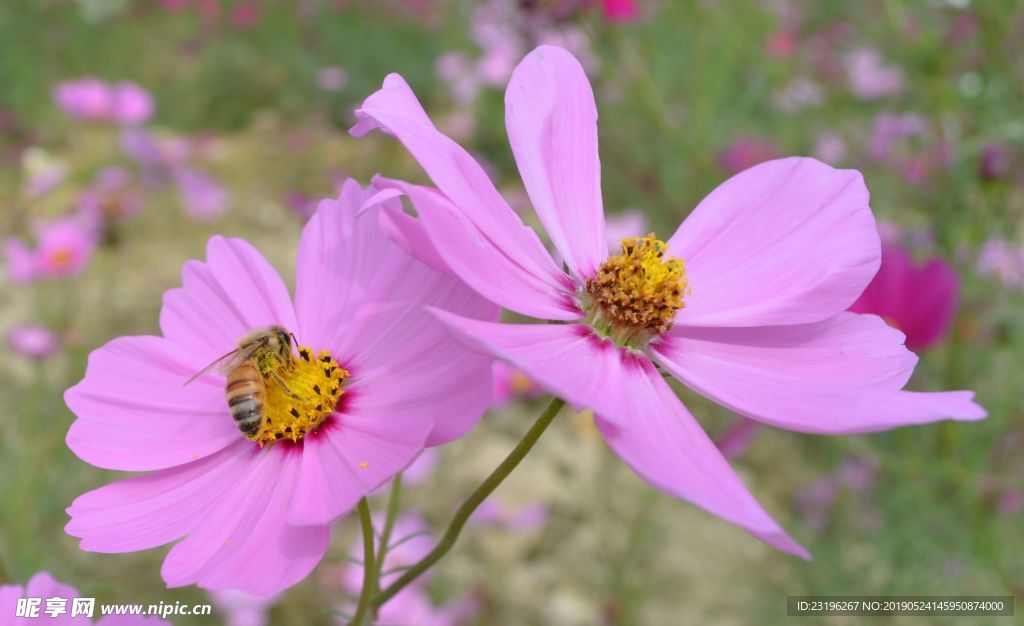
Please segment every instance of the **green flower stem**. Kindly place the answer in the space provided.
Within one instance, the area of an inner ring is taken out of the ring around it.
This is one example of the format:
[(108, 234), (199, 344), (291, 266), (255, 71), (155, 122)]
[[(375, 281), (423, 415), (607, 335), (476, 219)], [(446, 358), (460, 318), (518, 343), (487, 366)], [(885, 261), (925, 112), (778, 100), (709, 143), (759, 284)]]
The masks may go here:
[(530, 451), (564, 405), (565, 401), (559, 398), (553, 398), (522, 439), (502, 462), (470, 495), (457, 510), (441, 539), (432, 551), (374, 598), (373, 605), (378, 608), (416, 579), (448, 553), (455, 543), (464, 525), (479, 506), (504, 480), (519, 464)]
[(358, 510), (361, 522), (364, 550), (363, 566), (364, 570), (364, 579), (357, 610), (351, 622), (351, 626), (363, 626), (366, 619), (371, 610), (371, 601), (375, 584), (372, 581), (376, 568), (374, 556), (374, 530), (371, 515), (367, 501), (365, 497), (359, 501)]
[(7, 569), (3, 558), (3, 554), (0, 550), (0, 584), (6, 584), (14, 582), (10, 573)]
[[(402, 473), (395, 475), (390, 490), (385, 521), (381, 536), (374, 569), (371, 587), (373, 594), (378, 594), (380, 590), (380, 581), (384, 564), (390, 545), (391, 537), (399, 508), (399, 497), (402, 485)], [(373, 610), (375, 616), (378, 606), (374, 605)]]

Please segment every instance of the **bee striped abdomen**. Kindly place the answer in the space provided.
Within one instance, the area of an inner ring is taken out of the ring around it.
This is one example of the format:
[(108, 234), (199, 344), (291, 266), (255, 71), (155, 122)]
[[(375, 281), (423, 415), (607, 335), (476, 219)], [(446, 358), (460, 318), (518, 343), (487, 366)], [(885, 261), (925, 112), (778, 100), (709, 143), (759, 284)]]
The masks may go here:
[(246, 361), (228, 374), (226, 384), (226, 398), (232, 416), (240, 431), (248, 438), (253, 438), (259, 430), (263, 419), (264, 407), (265, 385), (263, 378), (259, 370), (251, 361)]

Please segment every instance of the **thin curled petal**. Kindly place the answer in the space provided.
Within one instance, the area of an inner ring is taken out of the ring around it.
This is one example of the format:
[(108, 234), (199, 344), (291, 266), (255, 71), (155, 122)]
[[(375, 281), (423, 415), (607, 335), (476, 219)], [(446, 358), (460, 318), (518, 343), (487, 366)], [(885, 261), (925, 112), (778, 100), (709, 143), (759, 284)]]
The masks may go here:
[(597, 112), (591, 86), (579, 61), (564, 49), (553, 46), (540, 46), (526, 56), (514, 70), (505, 94), (506, 128), (519, 171), (532, 203), (548, 234), (573, 275), (582, 282), (591, 277), (608, 254), (600, 180), (600, 162), (598, 153)]

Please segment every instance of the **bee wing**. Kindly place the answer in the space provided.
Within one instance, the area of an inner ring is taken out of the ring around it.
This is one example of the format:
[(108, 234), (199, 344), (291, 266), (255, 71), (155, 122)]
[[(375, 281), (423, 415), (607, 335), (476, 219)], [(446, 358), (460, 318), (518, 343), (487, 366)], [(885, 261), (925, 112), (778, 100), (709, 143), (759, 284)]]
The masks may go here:
[(234, 369), (250, 358), (263, 343), (255, 342), (253, 344), (233, 350), (220, 357), (197, 373), (183, 384), (184, 387), (206, 374), (216, 369), (220, 372), (224, 374)]

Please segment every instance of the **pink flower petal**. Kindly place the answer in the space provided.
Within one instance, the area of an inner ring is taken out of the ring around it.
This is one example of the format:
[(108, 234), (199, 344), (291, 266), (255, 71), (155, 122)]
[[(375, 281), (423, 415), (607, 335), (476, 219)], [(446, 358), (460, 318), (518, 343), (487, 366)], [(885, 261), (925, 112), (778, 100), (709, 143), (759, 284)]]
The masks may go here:
[(769, 544), (801, 556), (808, 556), (764, 511), (749, 493), (710, 440), (676, 397), (649, 360), (643, 355), (615, 347), (611, 341), (598, 339), (589, 328), (581, 325), (527, 325), (495, 324), (464, 319), (442, 312), (435, 312), (455, 336), (527, 371), (540, 384), (572, 404), (590, 408), (600, 417), (598, 424), (609, 443), (637, 473), (660, 490), (687, 500), (727, 520), (742, 526)]
[(926, 393), (899, 391), (912, 371), (915, 358), (900, 344), (901, 334), (890, 329), (877, 317), (844, 314), (828, 321), (803, 326), (754, 329), (677, 328), (651, 347), (659, 362), (676, 377), (704, 395), (742, 415), (783, 428), (804, 432), (830, 434), (868, 432), (946, 419), (975, 420), (986, 416), (985, 410), (972, 401), (973, 391)]
[(849, 307), (869, 283), (880, 263), (880, 244), (862, 176), (854, 170), (838, 170), (809, 158), (789, 158), (765, 162), (734, 176), (714, 190), (697, 207), (668, 242), (671, 253), (684, 259), (692, 293), (676, 320), (681, 324), (700, 326), (752, 326), (800, 324), (824, 320)]
[(618, 409), (621, 399), (603, 392), (610, 387), (615, 388), (624, 377), (631, 360), (626, 353), (616, 348), (612, 342), (598, 339), (589, 327), (581, 325), (565, 325), (531, 324), (525, 325), (489, 323), (459, 317), (446, 312), (434, 310), (435, 314), (456, 338), (475, 348), (508, 362), (525, 372), (540, 386), (575, 406), (591, 408), (613, 420), (622, 413)]
[(714, 444), (649, 361), (637, 358), (635, 367), (626, 371), (627, 378), (606, 392), (620, 397), (623, 413), (613, 422), (601, 415), (596, 418), (597, 425), (613, 450), (642, 478), (661, 491), (688, 501), (725, 520), (741, 526), (755, 536), (778, 549), (809, 559), (811, 555), (790, 537), (755, 500)]
[(382, 89), (368, 97), (356, 114), (361, 121), (352, 129), (352, 135), (361, 136), (378, 127), (395, 136), (417, 160), (434, 183), (501, 253), (518, 262), (526, 272), (557, 289), (568, 284), (565, 275), (554, 263), (536, 233), (525, 227), (496, 189), (479, 164), (463, 148), (436, 129), (404, 79), (395, 73), (386, 77)]
[(507, 131), (520, 173), (534, 207), (553, 243), (564, 259), (570, 272), (582, 281), (594, 275), (608, 254), (600, 182), (597, 129), (597, 112), (591, 87), (582, 66), (567, 50), (553, 46), (540, 46), (526, 56), (513, 72), (505, 97)]
[[(401, 416), (356, 414), (357, 406), (351, 414), (335, 414), (333, 422), (316, 434), (305, 438), (300, 472), (288, 514), (288, 522), (296, 525), (327, 524), (354, 508), (360, 499), (372, 492), (410, 464), (421, 451), (432, 426), (432, 420), (411, 415)], [(350, 404), (359, 405), (358, 391), (355, 396)]]
[(183, 385), (200, 367), (193, 353), (163, 338), (140, 336), (117, 338), (91, 353), (84, 379), (65, 393), (65, 402), (77, 417), (67, 433), (67, 444), (74, 453), (84, 460), (99, 467), (132, 471), (161, 469), (188, 462), (211, 454), (242, 438), (230, 415), (224, 397), (223, 378), (207, 376), (189, 385)]
[(256, 458), (247, 459), (245, 472), (234, 475), (232, 488), (207, 510), (197, 528), (169, 552), (161, 572), (169, 588), (193, 584), (209, 590), (236, 589), (261, 597), (272, 595), (298, 582), (308, 575), (325, 554), (330, 534), (329, 526), (292, 526), (284, 522), (299, 478), (302, 454), (299, 447), (276, 445), (266, 449), (251, 448)]
[(109, 553), (122, 553), (148, 549), (169, 543), (183, 537), (205, 522), (207, 513), (248, 474), (250, 461), (257, 446), (241, 439), (230, 448), (191, 463), (141, 476), (120, 480), (79, 496), (67, 510), (71, 520), (64, 529), (68, 534), (81, 539), (80, 546), (82, 550)]
[(298, 263), (297, 308), (300, 312), (300, 340), (331, 351), (352, 374), (351, 395), (380, 418), (398, 420), (410, 416), (434, 424), (427, 445), (436, 445), (462, 435), (477, 422), (489, 403), (490, 359), (451, 340), (442, 327), (423, 307), (433, 306), (465, 316), (492, 321), (499, 319), (499, 307), (477, 294), (451, 273), (441, 273), (415, 260), (384, 237), (376, 206), (355, 214), (368, 194), (352, 183), (346, 186), (338, 203), (324, 202), (304, 230)]
[(170, 290), (165, 293), (160, 323), (164, 336), (195, 354), (199, 369), (236, 347), (239, 340), (252, 331), (276, 324), (293, 331), (297, 325), (288, 290), (278, 273), (256, 249), (244, 240), (214, 236), (208, 242), (206, 262), (190, 261), (185, 264), (182, 274), (183, 288)]
[[(381, 186), (396, 188), (409, 196), (420, 216), (418, 220), (436, 250), (450, 269), (476, 291), (499, 305), (522, 314), (543, 319), (574, 320), (583, 316), (572, 299), (573, 288), (569, 285), (554, 288), (536, 275), (525, 270), (517, 257), (505, 254), (493, 245), (492, 241), (442, 194), (433, 189), (393, 180), (379, 178), (374, 182)], [(384, 212), (396, 214), (396, 207), (390, 207)], [(423, 257), (416, 249), (407, 252)]]

